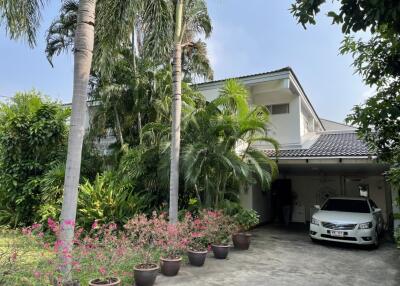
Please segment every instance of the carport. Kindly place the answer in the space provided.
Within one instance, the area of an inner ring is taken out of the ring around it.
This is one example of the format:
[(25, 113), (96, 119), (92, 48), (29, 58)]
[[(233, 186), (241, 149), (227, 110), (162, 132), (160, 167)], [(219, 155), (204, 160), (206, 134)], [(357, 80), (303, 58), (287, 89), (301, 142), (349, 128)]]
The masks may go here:
[(278, 181), (283, 181), (279, 188), (273, 186), (271, 190), (263, 190), (258, 186), (253, 187), (241, 197), (242, 204), (246, 207), (255, 209), (259, 212), (262, 222), (269, 222), (277, 220), (277, 215), (280, 211), (279, 199), (275, 198), (287, 188), (291, 191), (291, 222), (307, 223), (313, 211), (313, 205), (322, 205), (328, 197), (337, 196), (343, 196), (356, 197), (362, 194), (371, 198), (381, 208), (386, 223), (392, 224), (393, 204), (394, 199), (398, 194), (391, 190), (390, 185), (385, 181), (384, 173), (388, 169), (388, 165), (379, 162), (376, 158), (358, 138), (355, 133), (327, 133), (321, 135), (315, 143), (308, 149), (294, 149), (282, 150), (277, 154), (271, 150), (265, 150), (270, 157), (275, 157), (279, 168), (279, 176)]

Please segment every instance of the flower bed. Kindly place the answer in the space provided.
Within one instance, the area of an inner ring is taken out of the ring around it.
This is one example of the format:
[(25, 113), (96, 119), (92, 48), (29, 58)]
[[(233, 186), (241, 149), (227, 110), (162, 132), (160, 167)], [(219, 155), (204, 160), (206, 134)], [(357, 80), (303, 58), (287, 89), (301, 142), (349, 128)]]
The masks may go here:
[[(113, 281), (117, 278), (121, 279), (121, 285), (133, 285), (133, 268), (144, 269), (154, 265), (158, 267), (161, 258), (168, 261), (181, 260), (186, 254), (187, 250), (200, 251), (208, 250), (212, 243), (229, 244), (229, 239), (235, 227), (232, 219), (217, 211), (202, 211), (196, 218), (188, 212), (181, 221), (175, 225), (170, 225), (164, 214), (153, 214), (150, 218), (143, 215), (137, 215), (120, 228), (113, 224), (100, 225), (96, 222), (93, 223), (91, 230), (87, 231), (77, 227), (75, 233), (73, 253), (68, 253), (62, 242), (57, 239), (61, 226), (49, 219), (47, 227), (51, 232), (43, 232), (44, 226), (37, 224), (19, 231), (2, 230), (0, 241), (0, 268), (5, 270), (0, 273), (0, 285), (53, 285), (62, 280), (60, 270), (67, 261), (72, 261), (72, 273), (74, 278), (80, 281), (81, 285), (88, 285), (90, 280), (97, 279), (101, 282)], [(56, 254), (61, 252), (62, 260)]]

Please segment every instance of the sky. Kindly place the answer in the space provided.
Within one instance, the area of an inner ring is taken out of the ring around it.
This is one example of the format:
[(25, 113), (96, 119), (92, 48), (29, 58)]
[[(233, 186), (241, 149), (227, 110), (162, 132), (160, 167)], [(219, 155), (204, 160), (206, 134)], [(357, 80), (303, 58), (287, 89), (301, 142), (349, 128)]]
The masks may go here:
[[(362, 103), (374, 90), (364, 85), (360, 77), (354, 73), (351, 56), (339, 55), (338, 50), (343, 36), (338, 26), (333, 26), (325, 15), (328, 10), (323, 10), (317, 19), (317, 25), (305, 29), (299, 25), (290, 13), (289, 9), (294, 0), (207, 0), (209, 12), (213, 25), (213, 32), (207, 41), (209, 55), (214, 71), (214, 79), (220, 79), (270, 71), (289, 66), (293, 69), (315, 109), (320, 117), (342, 122), (354, 105)], [(0, 99), (11, 96), (17, 92), (35, 89), (53, 98), (63, 102), (71, 102), (72, 93), (73, 58), (71, 54), (66, 54), (56, 57), (53, 69), (44, 55), (46, 31), (53, 19), (57, 16), (61, 1), (52, 0), (44, 11), (42, 24), (38, 36), (38, 44), (34, 49), (30, 49), (25, 41), (11, 41), (6, 35), (4, 27), (0, 26)]]

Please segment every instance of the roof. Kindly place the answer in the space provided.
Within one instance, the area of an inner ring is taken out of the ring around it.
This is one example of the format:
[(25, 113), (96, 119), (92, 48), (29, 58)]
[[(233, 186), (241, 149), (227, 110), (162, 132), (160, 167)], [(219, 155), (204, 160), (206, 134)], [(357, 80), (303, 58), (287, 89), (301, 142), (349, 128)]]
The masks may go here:
[(356, 127), (342, 123), (326, 119), (321, 118), (321, 120), (325, 128), (325, 130), (330, 131), (339, 131), (350, 130), (355, 131), (356, 129)]
[(217, 80), (209, 81), (201, 83), (194, 84), (194, 86), (199, 87), (205, 86), (216, 83), (220, 83), (231, 79), (236, 79), (241, 80), (254, 77), (261, 76), (270, 75), (275, 73), (286, 72), (290, 73), (293, 77), (298, 86), (303, 94), (305, 99), (311, 108), (322, 127), (324, 131), (325, 129), (324, 125), (314, 108), (304, 90), (304, 89), (301, 84), (293, 70), (290, 66), (288, 66), (283, 68), (271, 71), (242, 76), (237, 77), (233, 77)]
[[(369, 149), (365, 142), (364, 142), (358, 138), (356, 132), (338, 132), (336, 133), (321, 133), (317, 140), (307, 149), (292, 149), (280, 150), (278, 154), (278, 158), (294, 158), (331, 157), (364, 157), (374, 155)], [(274, 150), (266, 150), (267, 154), (272, 157), (276, 156), (276, 155)]]
[(244, 79), (253, 77), (258, 76), (267, 75), (280, 72), (293, 72), (291, 68), (292, 67), (285, 67), (283, 68), (271, 71), (259, 73), (248, 75), (236, 77), (224, 78), (224, 79), (208, 81), (201, 83), (193, 84), (196, 86), (200, 86), (214, 83), (223, 82), (232, 79)]

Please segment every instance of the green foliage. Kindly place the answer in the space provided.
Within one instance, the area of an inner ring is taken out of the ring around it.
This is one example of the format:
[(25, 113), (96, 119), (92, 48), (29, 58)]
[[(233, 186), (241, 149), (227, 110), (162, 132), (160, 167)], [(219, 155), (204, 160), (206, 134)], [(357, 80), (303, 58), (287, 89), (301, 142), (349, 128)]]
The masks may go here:
[(276, 163), (252, 145), (257, 142), (267, 142), (276, 147), (277, 143), (271, 138), (265, 136), (268, 120), (268, 111), (263, 107), (250, 107), (247, 100), (248, 94), (244, 87), (235, 81), (228, 81), (222, 90), (218, 98), (207, 104), (192, 111), (187, 118), (182, 131), (182, 162), (184, 179), (187, 188), (193, 188), (196, 192), (196, 197), (207, 207), (217, 207), (226, 199), (236, 199), (240, 191), (257, 182), (266, 190), (277, 172)]
[(36, 42), (36, 33), (40, 23), (41, 15), (41, 10), (46, 2), (45, 0), (32, 0), (28, 1), (8, 0), (0, 0), (0, 23), (1, 25), (5, 24), (6, 31), (11, 39), (19, 39), (21, 38), (26, 39), (31, 47), (35, 46)]
[(142, 211), (146, 206), (142, 199), (138, 194), (133, 194), (122, 188), (115, 185), (115, 180), (112, 173), (106, 171), (104, 174), (98, 175), (92, 183), (86, 180), (83, 184), (80, 185), (79, 191), (78, 206), (77, 221), (79, 225), (89, 229), (94, 220), (96, 220), (102, 223), (115, 222), (121, 225), (136, 214)]
[(255, 226), (259, 223), (259, 217), (258, 213), (254, 210), (250, 209), (241, 209), (234, 217), (234, 219), (237, 224), (242, 231), (246, 231)]
[(394, 234), (395, 242), (397, 243), (397, 247), (400, 248), (400, 227), (397, 227), (394, 232)]
[(44, 97), (38, 92), (32, 91), (27, 93), (17, 93), (9, 102), (0, 104), (0, 179), (1, 183), (0, 190), (0, 222), (15, 225), (31, 223), (40, 204), (43, 192), (41, 188), (41, 178), (53, 164), (63, 158), (67, 139), (67, 133), (68, 129), (66, 123), (70, 111)]
[[(357, 32), (362, 30), (364, 31), (368, 29), (373, 33), (381, 27), (386, 26), (390, 26), (398, 33), (400, 33), (400, 7), (397, 0), (361, 0), (357, 1), (351, 0), (336, 0), (335, 2), (340, 2), (339, 11), (332, 11), (328, 12), (328, 16), (333, 19), (333, 23), (341, 24), (343, 33)], [(295, 4), (292, 5), (291, 12), (297, 18), (298, 22), (304, 26), (307, 24), (316, 24), (315, 17), (320, 11), (321, 6), (328, 1), (324, 0), (296, 0)]]

